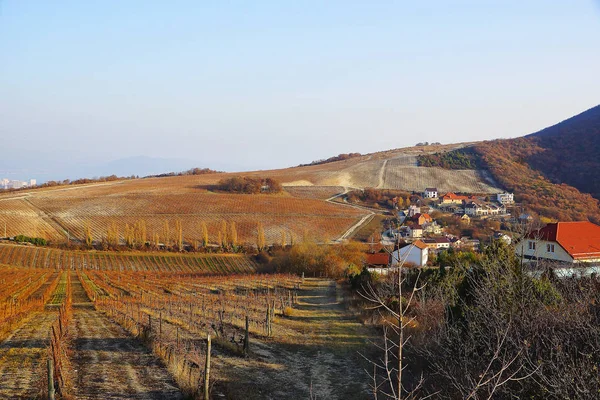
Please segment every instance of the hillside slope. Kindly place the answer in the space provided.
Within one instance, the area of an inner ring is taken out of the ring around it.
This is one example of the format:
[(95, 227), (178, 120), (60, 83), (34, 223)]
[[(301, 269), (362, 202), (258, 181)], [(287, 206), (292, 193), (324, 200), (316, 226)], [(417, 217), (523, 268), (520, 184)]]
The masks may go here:
[(563, 221), (588, 219), (596, 222), (600, 222), (600, 209), (598, 199), (600, 195), (600, 181), (597, 176), (600, 166), (600, 105), (572, 118), (538, 132), (521, 138), (500, 140), (479, 143), (474, 146), (486, 167), (498, 182), (506, 188), (516, 193), (517, 199), (534, 211), (544, 216)]
[(445, 152), (471, 145), (470, 143), (459, 143), (461, 144), (443, 145), (417, 146), (380, 152), (329, 163), (268, 171), (260, 171), (260, 174), (275, 177), (285, 186), (332, 186), (349, 187), (362, 189), (370, 187), (384, 189), (392, 189), (421, 192), (427, 187), (436, 187), (443, 192), (449, 191), (487, 193), (497, 193), (501, 191), (492, 181), (486, 171), (470, 169), (458, 170), (417, 166), (417, 156), (439, 152)]
[(528, 159), (529, 164), (534, 168), (544, 173), (547, 178), (556, 183), (564, 182), (579, 189), (580, 191), (592, 194), (595, 198), (600, 199), (600, 179), (598, 179), (598, 171), (600, 171), (600, 105), (599, 105), (567, 120), (528, 136), (526, 138), (544, 150), (531, 155)]

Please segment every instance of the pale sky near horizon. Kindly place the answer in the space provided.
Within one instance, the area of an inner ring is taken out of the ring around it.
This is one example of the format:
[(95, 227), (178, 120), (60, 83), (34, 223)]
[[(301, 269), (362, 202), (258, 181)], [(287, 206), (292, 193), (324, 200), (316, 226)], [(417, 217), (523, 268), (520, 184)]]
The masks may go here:
[(197, 159), (199, 166), (230, 170), (280, 168), (348, 152), (370, 152), (408, 146), (423, 141), (448, 143), (520, 136), (542, 129), (600, 103), (600, 1), (594, 0), (348, 1), (86, 1), (0, 0), (0, 148), (11, 168), (15, 162), (67, 163), (98, 162), (137, 156)]

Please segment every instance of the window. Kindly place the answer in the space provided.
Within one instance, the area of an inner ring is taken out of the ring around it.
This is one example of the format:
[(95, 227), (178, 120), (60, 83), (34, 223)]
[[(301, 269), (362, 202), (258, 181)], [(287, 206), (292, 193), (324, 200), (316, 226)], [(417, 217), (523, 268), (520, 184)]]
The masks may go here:
[(530, 241), (528, 242), (529, 250), (535, 250), (536, 248), (536, 243), (532, 241)]
[(553, 244), (547, 244), (547, 252), (555, 253), (553, 252), (555, 252), (555, 245)]

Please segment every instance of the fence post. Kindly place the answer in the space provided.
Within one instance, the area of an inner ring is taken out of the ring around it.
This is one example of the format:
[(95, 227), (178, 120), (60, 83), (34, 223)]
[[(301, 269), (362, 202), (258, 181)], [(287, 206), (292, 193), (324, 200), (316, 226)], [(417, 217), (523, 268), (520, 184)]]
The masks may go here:
[(248, 355), (249, 347), (249, 318), (246, 314), (245, 321), (245, 327), (244, 346), (244, 354), (247, 355)]
[(211, 346), (211, 339), (210, 334), (208, 334), (207, 339), (207, 344), (206, 361), (205, 368), (204, 391), (204, 400), (210, 400), (209, 397), (209, 392), (210, 372), (210, 368)]
[(51, 400), (55, 400), (54, 376), (53, 366), (53, 362), (51, 358), (50, 357), (47, 361), (48, 386), (48, 399)]

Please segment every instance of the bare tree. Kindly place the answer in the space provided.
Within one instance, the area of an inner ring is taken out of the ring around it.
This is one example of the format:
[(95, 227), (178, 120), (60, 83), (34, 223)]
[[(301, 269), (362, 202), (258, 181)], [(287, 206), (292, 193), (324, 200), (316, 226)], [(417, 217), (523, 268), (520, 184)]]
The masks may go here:
[[(366, 358), (373, 366), (373, 372), (367, 371), (372, 381), (371, 387), (376, 399), (379, 393), (385, 398), (400, 400), (408, 400), (415, 399), (423, 381), (422, 377), (414, 387), (406, 388), (403, 383), (403, 375), (405, 368), (403, 351), (411, 336), (407, 334), (407, 329), (414, 321), (415, 317), (409, 315), (409, 311), (415, 300), (415, 295), (425, 287), (418, 284), (421, 271), (419, 270), (415, 283), (411, 287), (408, 293), (403, 293), (403, 287), (406, 283), (406, 278), (403, 269), (410, 252), (409, 250), (406, 255), (398, 260), (397, 268), (394, 272), (393, 279), (385, 280), (385, 284), (376, 288), (371, 282), (367, 283), (359, 294), (371, 304), (370, 309), (378, 311), (383, 321), (383, 345), (375, 344), (382, 354), (382, 358), (376, 361)], [(393, 295), (397, 296), (397, 304), (390, 303), (389, 299)], [(382, 381), (378, 382), (378, 376), (382, 376)], [(390, 260), (389, 270), (393, 270)]]

